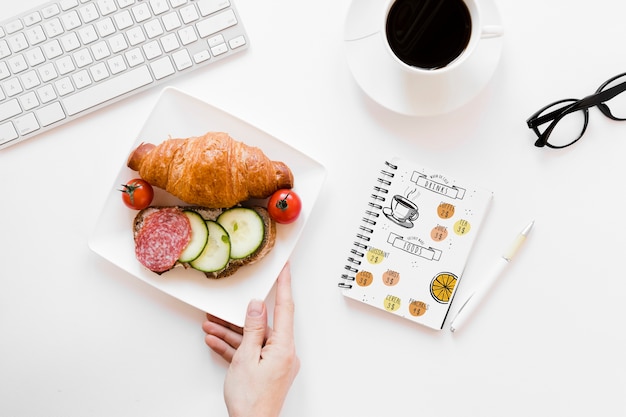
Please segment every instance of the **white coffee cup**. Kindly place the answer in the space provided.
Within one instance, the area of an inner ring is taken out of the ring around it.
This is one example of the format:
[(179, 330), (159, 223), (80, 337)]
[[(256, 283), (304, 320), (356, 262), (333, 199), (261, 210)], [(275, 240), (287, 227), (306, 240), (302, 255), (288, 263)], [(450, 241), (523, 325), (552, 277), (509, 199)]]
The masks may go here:
[(499, 25), (489, 25), (482, 22), (479, 4), (480, 0), (386, 0), (381, 32), (387, 51), (401, 68), (412, 73), (433, 74), (449, 71), (463, 64), (472, 54), (481, 40), (503, 36), (503, 28)]

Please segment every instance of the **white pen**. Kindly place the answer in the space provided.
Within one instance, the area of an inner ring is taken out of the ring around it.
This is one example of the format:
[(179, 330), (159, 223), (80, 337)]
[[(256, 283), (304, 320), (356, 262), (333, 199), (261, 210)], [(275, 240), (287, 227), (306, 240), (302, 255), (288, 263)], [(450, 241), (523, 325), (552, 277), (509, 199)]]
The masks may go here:
[(469, 317), (475, 308), (478, 306), (485, 295), (496, 280), (508, 265), (525, 241), (527, 236), (534, 225), (534, 221), (532, 221), (522, 230), (513, 243), (508, 251), (503, 254), (482, 283), (481, 286), (474, 291), (463, 304), (452, 321), (449, 329), (453, 332), (457, 331), (465, 322)]

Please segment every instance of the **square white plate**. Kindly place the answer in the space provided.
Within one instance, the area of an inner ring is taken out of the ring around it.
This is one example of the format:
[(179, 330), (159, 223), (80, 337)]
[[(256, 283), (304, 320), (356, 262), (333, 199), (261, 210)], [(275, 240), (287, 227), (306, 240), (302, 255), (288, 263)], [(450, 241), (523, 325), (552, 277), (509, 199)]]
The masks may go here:
[[(232, 276), (217, 280), (207, 278), (199, 271), (178, 267), (159, 276), (143, 267), (135, 258), (132, 224), (136, 211), (129, 209), (121, 202), (120, 185), (139, 175), (126, 166), (126, 160), (120, 161), (121, 169), (111, 188), (93, 233), (89, 240), (89, 246), (93, 251), (139, 279), (182, 301), (242, 327), (248, 302), (253, 298), (266, 299), (280, 271), (288, 259), (299, 239), (326, 177), (326, 170), (322, 165), (290, 146), (244, 121), (209, 104), (173, 88), (163, 90), (154, 108), (143, 126), (129, 152), (142, 142), (159, 143), (171, 136), (181, 138), (201, 135), (209, 131), (221, 131), (229, 133), (233, 138), (261, 149), (271, 159), (285, 162), (292, 170), (295, 180), (294, 189), (302, 199), (302, 211), (296, 222), (287, 225), (277, 224), (277, 234), (275, 246), (271, 252), (257, 263), (243, 267)], [(156, 188), (153, 205), (184, 204), (163, 190)]]

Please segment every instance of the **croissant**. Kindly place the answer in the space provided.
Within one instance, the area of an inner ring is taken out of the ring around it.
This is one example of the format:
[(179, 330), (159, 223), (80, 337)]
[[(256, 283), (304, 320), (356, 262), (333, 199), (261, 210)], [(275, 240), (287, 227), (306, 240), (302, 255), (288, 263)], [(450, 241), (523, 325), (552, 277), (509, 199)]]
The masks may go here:
[(188, 204), (198, 205), (211, 208), (228, 208), (251, 198), (266, 198), (280, 188), (292, 188), (294, 180), (292, 172), (285, 163), (270, 160), (259, 148), (247, 145), (222, 132), (208, 132), (203, 136), (180, 139), (169, 139), (158, 145), (144, 143), (138, 146), (130, 155), (127, 162), (129, 168), (138, 172), (141, 177), (152, 185), (164, 189)]

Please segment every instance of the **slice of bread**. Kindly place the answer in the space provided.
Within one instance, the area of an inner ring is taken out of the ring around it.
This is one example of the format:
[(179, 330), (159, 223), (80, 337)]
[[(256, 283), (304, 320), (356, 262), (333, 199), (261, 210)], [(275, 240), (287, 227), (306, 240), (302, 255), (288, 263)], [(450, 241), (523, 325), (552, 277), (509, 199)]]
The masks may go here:
[[(208, 272), (204, 272), (207, 278), (218, 279), (227, 277), (234, 274), (240, 267), (257, 262), (269, 253), (275, 245), (276, 237), (276, 225), (274, 220), (270, 217), (266, 208), (261, 206), (251, 206), (246, 207), (255, 210), (264, 222), (264, 235), (263, 240), (259, 247), (256, 251), (244, 258), (240, 259), (231, 259), (225, 267), (220, 271)], [(211, 220), (215, 221), (218, 217), (225, 209), (208, 208), (195, 206), (152, 206), (138, 212), (133, 223), (133, 236), (136, 242), (138, 234), (143, 227), (145, 218), (150, 214), (161, 209), (168, 207), (173, 207), (182, 210), (191, 210), (196, 212), (202, 216), (205, 220)], [(176, 265), (183, 265), (186, 269), (191, 266), (187, 263), (183, 263), (177, 262)]]

